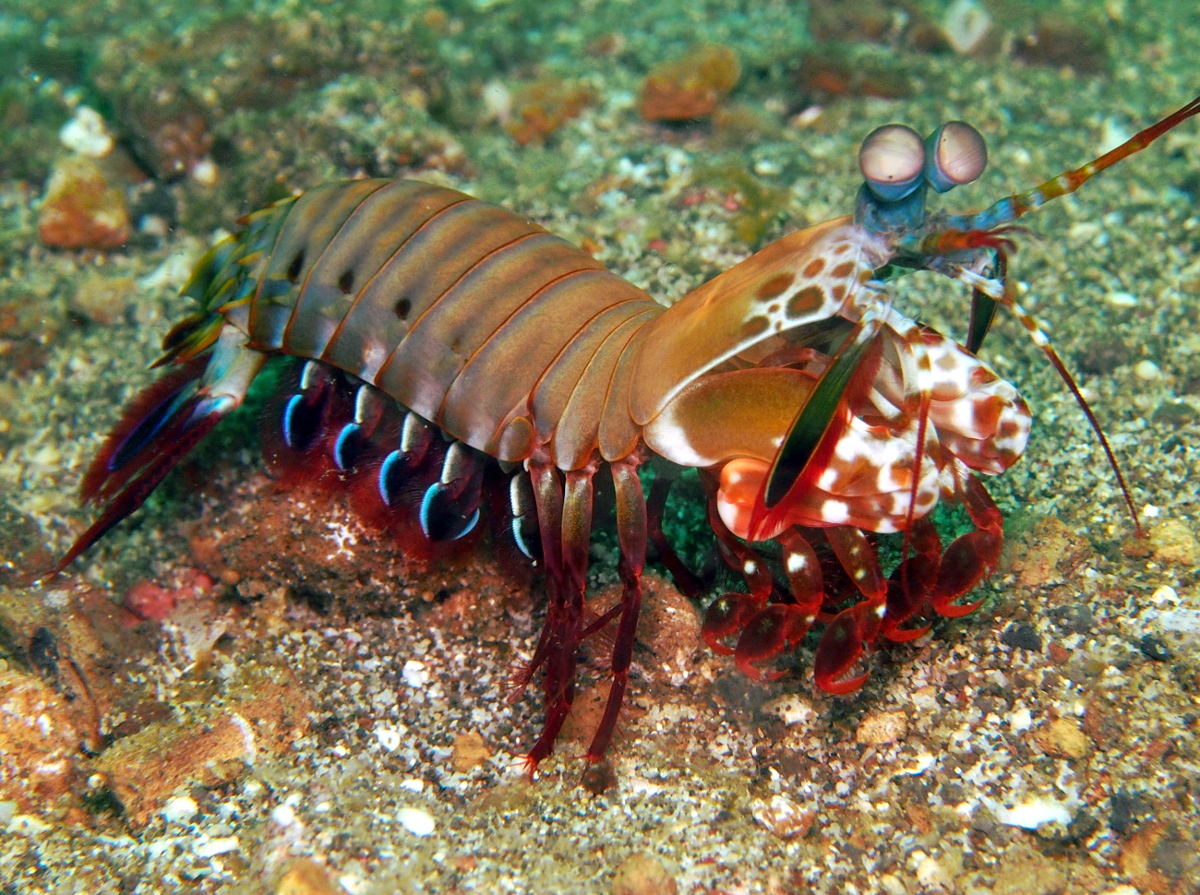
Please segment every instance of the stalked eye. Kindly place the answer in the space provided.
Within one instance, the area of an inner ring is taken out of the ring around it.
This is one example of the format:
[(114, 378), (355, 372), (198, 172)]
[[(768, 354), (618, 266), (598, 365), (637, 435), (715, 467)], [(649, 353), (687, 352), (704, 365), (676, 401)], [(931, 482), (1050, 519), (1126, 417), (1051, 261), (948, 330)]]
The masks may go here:
[(962, 121), (951, 121), (944, 124), (932, 133), (925, 142), (927, 153), (925, 164), (925, 180), (941, 194), (956, 186), (971, 183), (981, 176), (987, 165), (987, 149), (983, 136), (972, 126)]
[(859, 155), (860, 169), (872, 194), (882, 201), (897, 201), (912, 193), (920, 183), (925, 164), (925, 147), (919, 135), (908, 126), (892, 124), (880, 127), (873, 131), (864, 139)]

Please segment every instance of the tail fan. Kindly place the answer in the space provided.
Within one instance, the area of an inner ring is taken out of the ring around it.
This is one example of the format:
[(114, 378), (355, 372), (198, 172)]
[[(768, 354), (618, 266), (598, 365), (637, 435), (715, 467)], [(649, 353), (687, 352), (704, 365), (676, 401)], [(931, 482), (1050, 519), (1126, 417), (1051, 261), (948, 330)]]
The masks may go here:
[(157, 485), (228, 413), (239, 406), (251, 381), (261, 367), (263, 355), (246, 349), (234, 337), (221, 343), (211, 355), (196, 357), (172, 371), (138, 395), (127, 408), (83, 478), (80, 495), (84, 503), (102, 505), (100, 515), (75, 541), (62, 558), (39, 577), (49, 577), (62, 571), (109, 530), (140, 507)]

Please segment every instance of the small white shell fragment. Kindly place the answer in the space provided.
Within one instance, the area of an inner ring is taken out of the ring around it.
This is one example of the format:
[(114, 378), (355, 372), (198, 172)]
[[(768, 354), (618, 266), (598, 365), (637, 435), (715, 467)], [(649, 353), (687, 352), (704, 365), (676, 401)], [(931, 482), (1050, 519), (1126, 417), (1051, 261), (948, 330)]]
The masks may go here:
[(410, 659), (405, 662), (402, 671), (402, 676), (405, 682), (410, 686), (416, 688), (422, 688), (429, 682), (429, 675), (424, 664), (419, 661)]
[(1065, 804), (1046, 798), (1034, 798), (1016, 805), (1011, 809), (998, 805), (993, 805), (992, 810), (997, 820), (1003, 824), (1033, 830), (1045, 824), (1057, 822), (1067, 826), (1072, 818)]
[(1161, 378), (1162, 373), (1160, 369), (1153, 361), (1147, 360), (1142, 360), (1135, 365), (1134, 372), (1136, 376), (1144, 381), (1155, 381)]
[(62, 128), (59, 133), (60, 142), (69, 149), (82, 155), (97, 158), (104, 157), (112, 151), (114, 144), (113, 139), (106, 129), (103, 119), (98, 112), (84, 104), (75, 109), (75, 115)]
[(955, 0), (946, 11), (941, 23), (942, 30), (948, 42), (956, 53), (966, 56), (977, 49), (992, 26), (992, 17), (982, 5), (974, 0)]
[(183, 824), (192, 820), (199, 812), (198, 804), (188, 796), (180, 796), (169, 799), (163, 806), (161, 813), (165, 820), (172, 823)]
[(486, 117), (503, 125), (507, 124), (511, 118), (513, 103), (512, 94), (506, 86), (498, 80), (493, 80), (482, 86), (481, 95), (485, 109)]
[(206, 839), (202, 839), (193, 846), (193, 853), (202, 858), (210, 858), (238, 850), (240, 846), (238, 836), (226, 836)]
[(796, 693), (791, 693), (771, 700), (763, 706), (763, 710), (778, 717), (788, 727), (802, 724), (807, 727), (815, 720), (816, 713), (810, 700)]
[(386, 751), (391, 752), (395, 752), (399, 747), (401, 743), (401, 735), (398, 730), (389, 727), (377, 726), (373, 731), (375, 738)]
[(1100, 141), (1096, 155), (1102, 155), (1131, 139), (1134, 134), (1125, 126), (1110, 116), (1102, 123)]
[(432, 834), (436, 826), (436, 822), (433, 816), (423, 809), (411, 807), (403, 807), (397, 811), (397, 821), (410, 832), (419, 837), (426, 837)]
[(1106, 298), (1107, 303), (1114, 307), (1123, 308), (1130, 308), (1135, 307), (1139, 304), (1139, 300), (1137, 296), (1127, 291), (1114, 290), (1107, 293)]

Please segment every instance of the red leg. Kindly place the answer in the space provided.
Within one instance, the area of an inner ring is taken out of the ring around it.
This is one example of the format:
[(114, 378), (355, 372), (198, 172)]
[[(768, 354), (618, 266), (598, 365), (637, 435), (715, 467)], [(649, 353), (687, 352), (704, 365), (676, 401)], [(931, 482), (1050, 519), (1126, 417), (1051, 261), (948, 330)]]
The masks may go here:
[(644, 568), (647, 540), (647, 508), (637, 471), (638, 460), (631, 457), (611, 464), (616, 497), (616, 515), (621, 554), (619, 569), (623, 584), (621, 613), (611, 659), (612, 682), (605, 710), (587, 753), (588, 762), (595, 762), (602, 759), (613, 735), (627, 685), (641, 603), (641, 576)]
[(672, 469), (663, 468), (661, 464), (656, 469), (656, 476), (651, 486), (649, 497), (646, 501), (647, 529), (648, 540), (654, 547), (658, 560), (668, 569), (676, 585), (685, 596), (698, 597), (706, 587), (689, 568), (685, 565), (667, 539), (662, 527), (662, 522), (666, 501), (676, 476)]

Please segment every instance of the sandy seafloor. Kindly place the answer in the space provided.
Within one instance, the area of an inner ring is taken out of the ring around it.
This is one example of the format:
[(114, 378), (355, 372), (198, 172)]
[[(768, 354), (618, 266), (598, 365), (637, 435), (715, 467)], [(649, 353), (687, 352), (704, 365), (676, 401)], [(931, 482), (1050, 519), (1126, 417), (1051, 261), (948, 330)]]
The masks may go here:
[[(88, 751), (66, 749), (61, 794), (0, 798), (0, 893), (317, 892), (1109, 893), (1200, 893), (1200, 647), (1199, 643), (1200, 358), (1200, 122), (1195, 121), (1028, 221), (1012, 266), (1021, 297), (1078, 376), (1119, 456), (1149, 540), (1140, 543), (1095, 438), (1056, 375), (1012, 319), (1000, 319), (983, 354), (1034, 406), (1034, 432), (1025, 458), (989, 487), (1008, 519), (1009, 547), (977, 613), (875, 657), (869, 684), (850, 697), (826, 697), (812, 685), (810, 642), (773, 684), (753, 684), (695, 640), (694, 613), (666, 584), (650, 594), (656, 624), (640, 646), (608, 788), (580, 786), (584, 734), (569, 732), (530, 785), (514, 765), (541, 723), (536, 699), (503, 700), (509, 666), (534, 646), (542, 604), (481, 554), (425, 571), (396, 557), (327, 497), (280, 494), (264, 473), (252, 437), (217, 439), (136, 516), (52, 583), (0, 586), (0, 669), (61, 694), (42, 724), (93, 725)], [(790, 73), (809, 38), (803, 13), (775, 4), (709, 5), (704, 18), (680, 25), (670, 3), (601, 19), (592, 4), (543, 6), (527, 26), (517, 1), (404, 8), (386, 21), (426, 26), (423, 64), (451, 107), (436, 123), (466, 158), (424, 147), (380, 163), (382, 173), (427, 177), (509, 204), (595, 251), (615, 270), (668, 301), (746, 255), (718, 168), (750, 172), (780, 203), (758, 242), (852, 209), (857, 141), (874, 125), (898, 119), (925, 131), (946, 118), (966, 118), (988, 134), (993, 164), (981, 182), (943, 201), (972, 209), (1080, 163), (1196, 95), (1200, 11), (1152, 0), (1069, 5), (1067, 18), (1096, 24), (1108, 56), (1099, 73), (1017, 62), (1003, 45), (977, 58), (848, 40), (852, 57), (904, 73), (906, 98), (820, 97), (821, 113), (800, 117)], [(3, 72), (8, 113), (0, 185), (0, 304), (7, 312), (0, 392), (0, 552), (11, 570), (62, 551), (88, 518), (74, 497), (85, 466), (188, 302), (174, 292), (218, 224), (246, 211), (220, 184), (273, 164), (227, 109), (215, 188), (187, 179), (162, 187), (193, 212), (168, 234), (110, 252), (47, 250), (36, 238), (38, 202), (69, 102), (106, 94), (111, 128), (127, 84), (112, 71), (165, 66), (194, 91), (209, 62), (146, 50), (198, 12), (135, 27), (141, 6), (114, 2), (95, 23), (21, 4), (0, 14), (5, 46), (108, 47), (100, 74)], [(725, 41), (747, 68), (730, 100), (756, 124), (662, 128), (637, 117), (636, 90), (648, 67), (694, 40)], [(355, 173), (342, 155), (304, 159), (282, 142), (348, 122), (325, 61), (270, 120), (286, 188)], [(537, 79), (586, 79), (596, 101), (539, 147), (517, 145), (482, 101)], [(170, 584), (199, 565), (220, 582), (161, 622), (134, 625), (114, 607), (139, 580)], [(936, 328), (962, 335), (969, 307), (964, 289), (925, 273), (902, 284), (901, 299)], [(394, 71), (363, 65), (346, 91), (381, 95), (358, 120), (376, 134), (396, 132), (370, 115), (421, 107), (420, 94), (392, 92)], [(343, 14), (340, 7), (295, 5), (252, 12), (299, 42)], [(116, 313), (80, 312), (79, 291), (119, 279)], [(1001, 29), (1028, 29), (1032, 7), (995, 8)], [(630, 857), (643, 851), (668, 882), (632, 879)], [(0, 751), (5, 773), (30, 773), (37, 760)], [(896, 9), (878, 4), (900, 35)]]

